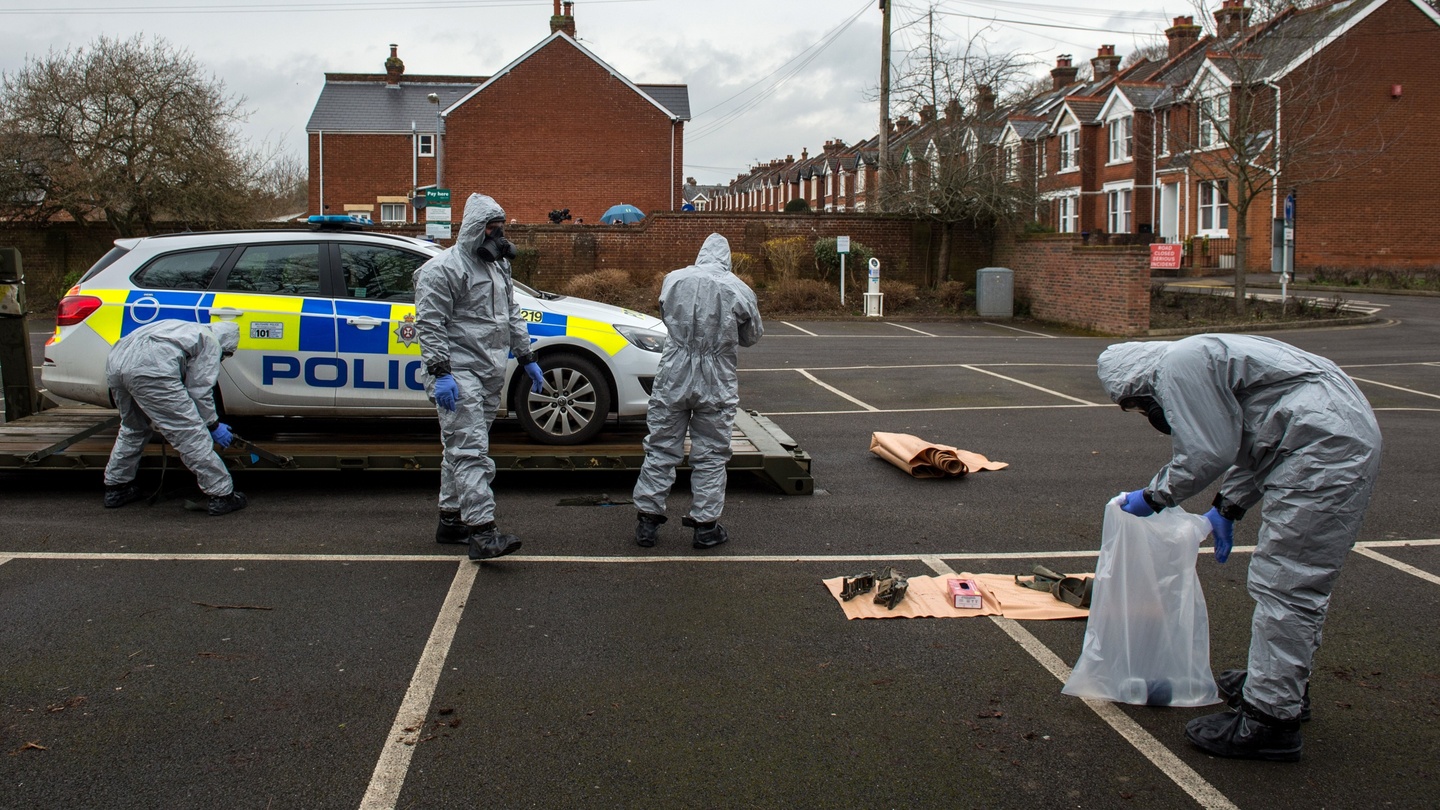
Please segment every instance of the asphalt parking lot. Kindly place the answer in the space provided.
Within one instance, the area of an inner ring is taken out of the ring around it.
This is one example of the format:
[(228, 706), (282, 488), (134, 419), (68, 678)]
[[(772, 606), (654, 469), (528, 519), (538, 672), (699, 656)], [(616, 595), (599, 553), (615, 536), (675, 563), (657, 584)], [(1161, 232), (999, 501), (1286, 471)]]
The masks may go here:
[[(480, 566), (433, 542), (437, 477), (427, 473), (255, 473), (236, 477), (252, 508), (220, 519), (185, 511), (178, 499), (103, 511), (99, 473), (0, 472), (0, 808), (893, 807), (1160, 807), (1255, 808), (1432, 807), (1440, 771), (1440, 656), (1431, 631), (1440, 623), (1440, 444), (1440, 299), (1370, 295), (1384, 322), (1355, 328), (1293, 330), (1273, 335), (1341, 363), (1371, 400), (1386, 438), (1382, 474), (1359, 543), (1338, 583), (1311, 684), (1316, 718), (1305, 727), (1305, 759), (1289, 765), (1214, 760), (1184, 742), (1184, 721), (1215, 710), (1094, 705), (1058, 691), (1083, 642), (1084, 622), (980, 619), (847, 620), (820, 580), (890, 563), (906, 573), (1027, 573), (1036, 562), (1072, 572), (1093, 571), (1105, 500), (1144, 484), (1168, 456), (1168, 442), (1141, 419), (1109, 405), (1094, 375), (1095, 356), (1112, 341), (1021, 323), (767, 322), (767, 337), (742, 355), (742, 405), (768, 415), (813, 456), (816, 496), (786, 497), (755, 478), (732, 476), (724, 519), (733, 539), (718, 552), (694, 552), (678, 524), (689, 495), (679, 486), (658, 548), (635, 548), (631, 508), (558, 506), (560, 498), (603, 493), (628, 497), (633, 473), (503, 473), (497, 482), (501, 525), (526, 540), (521, 554)], [(1258, 519), (1238, 524), (1235, 555), (1219, 566), (1203, 547), (1197, 566), (1209, 607), (1213, 667), (1243, 666), (1250, 630), (1244, 572)], [(911, 433), (1009, 462), (1009, 469), (936, 482), (912, 479), (867, 452), (872, 430)], [(1211, 492), (1186, 505), (1203, 513)]]

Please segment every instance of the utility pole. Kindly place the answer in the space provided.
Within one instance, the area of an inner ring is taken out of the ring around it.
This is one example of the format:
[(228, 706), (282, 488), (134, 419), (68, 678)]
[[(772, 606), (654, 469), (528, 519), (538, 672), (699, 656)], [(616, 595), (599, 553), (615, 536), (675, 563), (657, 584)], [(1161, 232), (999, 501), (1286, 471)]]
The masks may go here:
[(875, 210), (884, 211), (884, 190), (888, 175), (889, 131), (890, 123), (889, 108), (891, 56), (890, 52), (891, 30), (891, 10), (888, 0), (879, 0), (879, 6), (882, 12), (881, 66), (879, 96), (880, 105), (879, 124), (877, 177), (875, 193)]

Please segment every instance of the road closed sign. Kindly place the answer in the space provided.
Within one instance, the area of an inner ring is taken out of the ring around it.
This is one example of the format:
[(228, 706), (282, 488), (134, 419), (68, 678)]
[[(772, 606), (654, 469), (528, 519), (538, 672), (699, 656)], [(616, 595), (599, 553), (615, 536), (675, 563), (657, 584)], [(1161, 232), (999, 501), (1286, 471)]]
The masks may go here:
[(1150, 267), (1153, 271), (1157, 269), (1168, 270), (1180, 270), (1183, 253), (1183, 245), (1176, 243), (1155, 243), (1150, 245)]

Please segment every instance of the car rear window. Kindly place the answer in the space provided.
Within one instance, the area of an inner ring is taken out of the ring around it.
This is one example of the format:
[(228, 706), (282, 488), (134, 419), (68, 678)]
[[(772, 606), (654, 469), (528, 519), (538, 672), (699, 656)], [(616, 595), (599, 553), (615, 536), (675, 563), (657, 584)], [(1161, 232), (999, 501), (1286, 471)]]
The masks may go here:
[(81, 277), (80, 282), (87, 281), (128, 253), (129, 249), (117, 246), (110, 249), (107, 253), (87, 270), (85, 274)]
[(348, 296), (355, 298), (409, 302), (413, 301), (413, 272), (427, 260), (425, 256), (388, 247), (352, 244), (339, 244), (340, 258)]
[(155, 289), (203, 290), (208, 288), (216, 272), (230, 252), (231, 248), (223, 248), (189, 251), (166, 254), (155, 258), (133, 276), (132, 281), (137, 287)]
[(255, 245), (246, 247), (242, 255), (227, 275), (224, 286), (225, 290), (263, 293), (314, 296), (319, 294), (319, 270), (320, 244), (292, 244)]

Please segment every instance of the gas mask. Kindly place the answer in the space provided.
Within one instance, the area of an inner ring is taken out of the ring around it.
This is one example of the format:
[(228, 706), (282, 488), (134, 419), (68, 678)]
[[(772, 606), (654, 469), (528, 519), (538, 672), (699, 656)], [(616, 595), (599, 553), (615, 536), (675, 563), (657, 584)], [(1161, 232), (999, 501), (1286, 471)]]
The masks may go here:
[(1122, 410), (1129, 412), (1140, 412), (1145, 414), (1152, 427), (1163, 434), (1170, 435), (1172, 430), (1159, 403), (1151, 396), (1132, 396), (1122, 398), (1119, 403)]
[(499, 224), (491, 230), (487, 230), (485, 237), (476, 251), (479, 256), (487, 262), (497, 262), (503, 259), (514, 259), (517, 255), (515, 247), (504, 235), (503, 224)]

